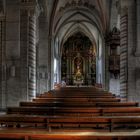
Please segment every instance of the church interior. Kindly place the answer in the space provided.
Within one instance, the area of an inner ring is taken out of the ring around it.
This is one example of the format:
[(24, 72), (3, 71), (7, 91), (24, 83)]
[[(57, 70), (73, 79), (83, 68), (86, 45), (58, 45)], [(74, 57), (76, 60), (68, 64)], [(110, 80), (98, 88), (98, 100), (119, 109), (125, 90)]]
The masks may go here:
[(140, 0), (0, 0), (0, 139), (5, 140), (83, 140), (140, 140)]

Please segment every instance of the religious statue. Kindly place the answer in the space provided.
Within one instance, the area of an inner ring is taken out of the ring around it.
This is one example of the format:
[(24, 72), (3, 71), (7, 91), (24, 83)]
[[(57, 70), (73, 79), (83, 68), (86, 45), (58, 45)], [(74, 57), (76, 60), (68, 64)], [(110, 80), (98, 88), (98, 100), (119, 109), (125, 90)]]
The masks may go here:
[(79, 67), (77, 67), (77, 70), (76, 75), (80, 75), (79, 76), (81, 75), (81, 71)]
[(74, 61), (75, 73), (79, 72), (77, 71), (82, 72), (83, 62), (83, 60), (80, 54), (81, 53), (77, 53), (77, 55)]
[(75, 59), (74, 60), (75, 76), (74, 74), (74, 83), (79, 86), (80, 85), (83, 83), (83, 74), (82, 76), (83, 68), (83, 60), (80, 54), (81, 53), (77, 53), (77, 55)]
[(77, 67), (77, 71), (75, 75), (76, 80), (79, 81), (82, 79), (82, 75), (81, 71), (79, 67)]

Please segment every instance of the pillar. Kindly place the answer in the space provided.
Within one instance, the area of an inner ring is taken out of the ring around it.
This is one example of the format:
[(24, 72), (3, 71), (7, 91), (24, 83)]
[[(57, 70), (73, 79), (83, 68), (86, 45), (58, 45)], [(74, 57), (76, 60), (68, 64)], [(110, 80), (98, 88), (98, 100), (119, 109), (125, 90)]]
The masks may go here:
[(2, 15), (2, 17), (0, 17), (0, 108), (5, 108), (6, 106), (6, 74), (5, 59), (5, 19)]
[(28, 27), (29, 25), (28, 30), (28, 77), (29, 75), (28, 80), (28, 94), (29, 100), (30, 100), (36, 96), (36, 16), (34, 10), (33, 11), (29, 11), (29, 23)]
[(21, 4), (21, 8), (20, 27), (21, 33), (20, 37), (21, 55), (21, 77), (22, 81), (21, 86), (22, 90), (22, 94), (25, 94), (26, 92), (26, 100), (32, 100), (36, 95), (37, 84), (36, 77), (36, 73), (37, 65), (36, 61), (37, 57), (37, 47), (37, 40), (38, 42), (37, 35), (37, 22), (40, 11), (39, 7), (35, 0), (34, 0), (30, 3), (29, 1), (22, 1)]
[(128, 39), (128, 22), (127, 9), (124, 8), (121, 14), (120, 21), (120, 96), (126, 100), (127, 96), (127, 67), (128, 69), (127, 62), (127, 55), (128, 43), (127, 45)]
[(138, 0), (136, 0), (136, 28), (137, 28), (136, 33), (137, 35), (136, 40), (136, 44), (137, 48), (136, 46), (136, 51), (135, 55), (139, 57), (140, 57), (140, 1)]
[(136, 91), (134, 97), (133, 96), (134, 100), (135, 100), (139, 102), (140, 102), (140, 1), (138, 0), (136, 0), (136, 25), (135, 23), (136, 27), (136, 38), (135, 36), (136, 43), (136, 48), (135, 57), (136, 61), (135, 68), (135, 77), (136, 87), (135, 85)]

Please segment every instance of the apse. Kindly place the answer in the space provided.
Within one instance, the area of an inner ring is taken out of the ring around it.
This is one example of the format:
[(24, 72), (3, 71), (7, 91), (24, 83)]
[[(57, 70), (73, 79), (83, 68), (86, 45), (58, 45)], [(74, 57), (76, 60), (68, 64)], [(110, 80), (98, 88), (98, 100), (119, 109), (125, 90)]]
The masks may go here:
[(62, 51), (61, 62), (61, 80), (66, 82), (67, 85), (75, 85), (78, 83), (82, 85), (94, 85), (96, 81), (96, 50), (95, 46), (86, 35), (80, 32), (77, 32), (68, 38), (63, 45)]

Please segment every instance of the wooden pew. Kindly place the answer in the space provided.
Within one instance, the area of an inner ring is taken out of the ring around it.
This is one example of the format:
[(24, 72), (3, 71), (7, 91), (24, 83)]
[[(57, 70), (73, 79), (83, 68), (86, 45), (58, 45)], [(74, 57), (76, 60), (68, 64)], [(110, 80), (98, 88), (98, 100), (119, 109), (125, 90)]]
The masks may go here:
[(81, 88), (77, 87), (65, 87), (63, 88), (63, 87), (58, 90), (50, 90), (53, 91), (62, 91), (60, 92), (66, 91), (70, 91), (74, 92), (78, 91), (83, 92), (88, 92), (89, 94), (89, 92), (93, 93), (97, 92), (95, 93), (109, 93), (109, 92), (102, 89), (91, 87), (93, 88), (87, 87), (79, 87)]
[(38, 115), (47, 115), (64, 116), (73, 116), (77, 117), (86, 116), (90, 117), (95, 116), (140, 116), (140, 107), (133, 107), (127, 108), (129, 107), (117, 107), (111, 108), (113, 107), (107, 108), (102, 108), (90, 107), (80, 108), (76, 108), (68, 107), (70, 108), (64, 107), (11, 107), (7, 108), (7, 114), (17, 114)]
[(93, 92), (83, 91), (50, 91), (47, 93), (53, 94), (57, 94), (70, 95), (74, 95), (78, 94), (79, 95), (84, 96), (85, 94), (89, 96), (92, 95), (110, 95), (115, 96), (115, 95), (109, 92), (95, 92), (91, 91)]
[(122, 128), (126, 128), (132, 127), (132, 126), (136, 128), (140, 127), (140, 117), (132, 116), (130, 117), (126, 116), (120, 117), (122, 116), (116, 117), (72, 117), (54, 116), (44, 116), (18, 115), (3, 115), (1, 116), (0, 117), (0, 121), (1, 127), (19, 127), (17, 128), (30, 127), (39, 128), (41, 127), (46, 128), (47, 126), (48, 130), (51, 130), (54, 128), (54, 129), (75, 128), (79, 130), (82, 128), (87, 129), (87, 128), (102, 129), (107, 129), (110, 131), (120, 127)]
[(68, 107), (137, 107), (138, 105), (138, 103), (136, 102), (96, 102), (98, 103), (94, 102), (88, 102), (83, 104), (76, 102), (64, 102), (66, 103), (62, 102), (53, 102), (49, 103), (43, 102), (20, 102), (20, 106), (24, 106), (37, 107), (65, 107), (63, 106)]
[(111, 125), (111, 120), (110, 118), (100, 117), (63, 117), (57, 116), (59, 117), (54, 117), (48, 118), (47, 123), (48, 128), (49, 130), (53, 128), (57, 128), (61, 129), (68, 128), (97, 128), (95, 129), (100, 128), (108, 128), (108, 130), (110, 129)]
[(97, 103), (96, 106), (101, 107), (138, 107), (139, 103), (137, 102), (100, 102), (102, 103)]
[(25, 106), (23, 107), (28, 106), (32, 107), (30, 106), (35, 107), (65, 107), (63, 106), (68, 107), (95, 107), (96, 105), (96, 103), (88, 102), (86, 104), (82, 104), (78, 102), (64, 102), (66, 103), (62, 102), (56, 102), (58, 101), (49, 103), (43, 102), (20, 102), (20, 106)]
[(112, 96), (112, 97), (116, 95), (113, 95), (113, 94), (106, 91), (102, 91), (96, 90), (98, 91), (90, 90), (83, 90), (82, 88), (78, 88), (73, 90), (71, 89), (73, 88), (69, 89), (66, 88), (65, 90), (51, 90), (48, 92), (40, 95), (37, 97), (47, 97), (51, 96), (56, 97), (86, 97), (101, 96), (110, 96), (108, 97)]
[(136, 116), (140, 116), (140, 107), (116, 107), (112, 108), (105, 108), (102, 110), (102, 114), (105, 116), (134, 116), (132, 115)]
[(102, 94), (107, 93), (108, 94), (112, 94), (112, 93), (107, 91), (101, 90), (97, 89), (99, 90), (93, 90), (95, 89), (89, 90), (90, 89), (84, 90), (81, 86), (81, 88), (74, 89), (70, 88), (71, 89), (65, 88), (65, 90), (63, 89), (56, 90), (54, 89), (47, 92), (45, 92), (43, 93), (48, 93), (48, 92), (51, 93), (67, 93), (65, 94), (69, 93), (73, 94), (77, 93), (81, 93), (94, 94)]
[(31, 127), (36, 127), (41, 125), (41, 126), (43, 125), (44, 126), (46, 121), (46, 117), (42, 116), (31, 115), (33, 116), (27, 115), (14, 114), (12, 115), (1, 115), (0, 118), (0, 123), (1, 127), (29, 127), (33, 126)]
[(64, 102), (119, 102), (120, 100), (120, 98), (95, 98), (97, 99), (93, 98), (36, 98), (34, 99), (33, 100), (33, 101), (38, 102), (51, 102), (55, 101)]
[(59, 94), (60, 95), (56, 94), (51, 94), (47, 93), (49, 94), (42, 94), (37, 97), (38, 98), (52, 98), (50, 99), (55, 98), (55, 99), (58, 98), (89, 98), (87, 99), (94, 98), (116, 98), (115, 95), (97, 95), (99, 94), (95, 95), (87, 96), (83, 95), (85, 96), (80, 95), (80, 97), (77, 93), (77, 95), (72, 95), (74, 96), (70, 95), (72, 96), (68, 95), (66, 96), (62, 94), (63, 95)]
[[(140, 108), (137, 107), (139, 103), (135, 102), (120, 102), (120, 100), (110, 93), (102, 91), (94, 91), (94, 93), (91, 89), (85, 88), (80, 89), (74, 88), (72, 89), (62, 89), (59, 91), (50, 91), (50, 93), (46, 93), (35, 99), (31, 102), (20, 102), (20, 107), (11, 107), (7, 108), (7, 116), (0, 117), (0, 122), (2, 127), (8, 126), (17, 127), (30, 127), (39, 128), (37, 127), (45, 128), (49, 128), (46, 130), (50, 130), (54, 128), (63, 129), (67, 128), (70, 129), (76, 128), (77, 130), (88, 129), (88, 128), (92, 129), (113, 130), (126, 127), (128, 122), (128, 128), (133, 126), (139, 127), (140, 123), (140, 118), (137, 116), (140, 116)], [(130, 115), (134, 116), (131, 120)], [(122, 124), (125, 119), (124, 126)]]
[(135, 117), (137, 116), (134, 117), (130, 116), (131, 117), (126, 116), (128, 117), (123, 117), (115, 118), (115, 117), (111, 119), (111, 126), (112, 128), (110, 129), (114, 130), (116, 128), (128, 128), (126, 129), (131, 128), (140, 128), (140, 116)]
[(37, 97), (42, 98), (46, 97), (50, 98), (48, 97), (55, 98), (66, 98), (70, 97), (77, 98), (85, 98), (83, 97), (90, 98), (97, 98), (95, 97), (99, 98), (100, 97), (101, 98), (106, 97), (104, 98), (108, 97), (112, 98), (116, 96), (115, 95), (104, 93), (106, 94), (90, 94), (90, 95), (86, 93), (80, 94), (82, 93), (77, 93), (73, 94), (69, 93), (48, 93), (46, 94), (41, 94)]
[(122, 116), (118, 116), (120, 117), (80, 117), (76, 118), (76, 117), (71, 118), (67, 117), (52, 117), (47, 120), (47, 125), (49, 128), (49, 130), (53, 128), (72, 128), (85, 128), (104, 129), (109, 129), (110, 133), (111, 132), (116, 128), (128, 128), (132, 127), (135, 128), (139, 128), (140, 126), (140, 116), (136, 117)]
[(7, 109), (7, 114), (21, 114), (34, 115), (32, 114), (37, 115), (53, 115), (60, 116), (58, 115), (63, 116), (76, 116), (74, 117), (81, 116), (98, 116), (102, 115), (102, 110), (97, 108), (85, 107), (87, 108), (74, 108), (58, 107), (42, 107), (44, 108), (40, 107), (10, 107), (8, 108)]

